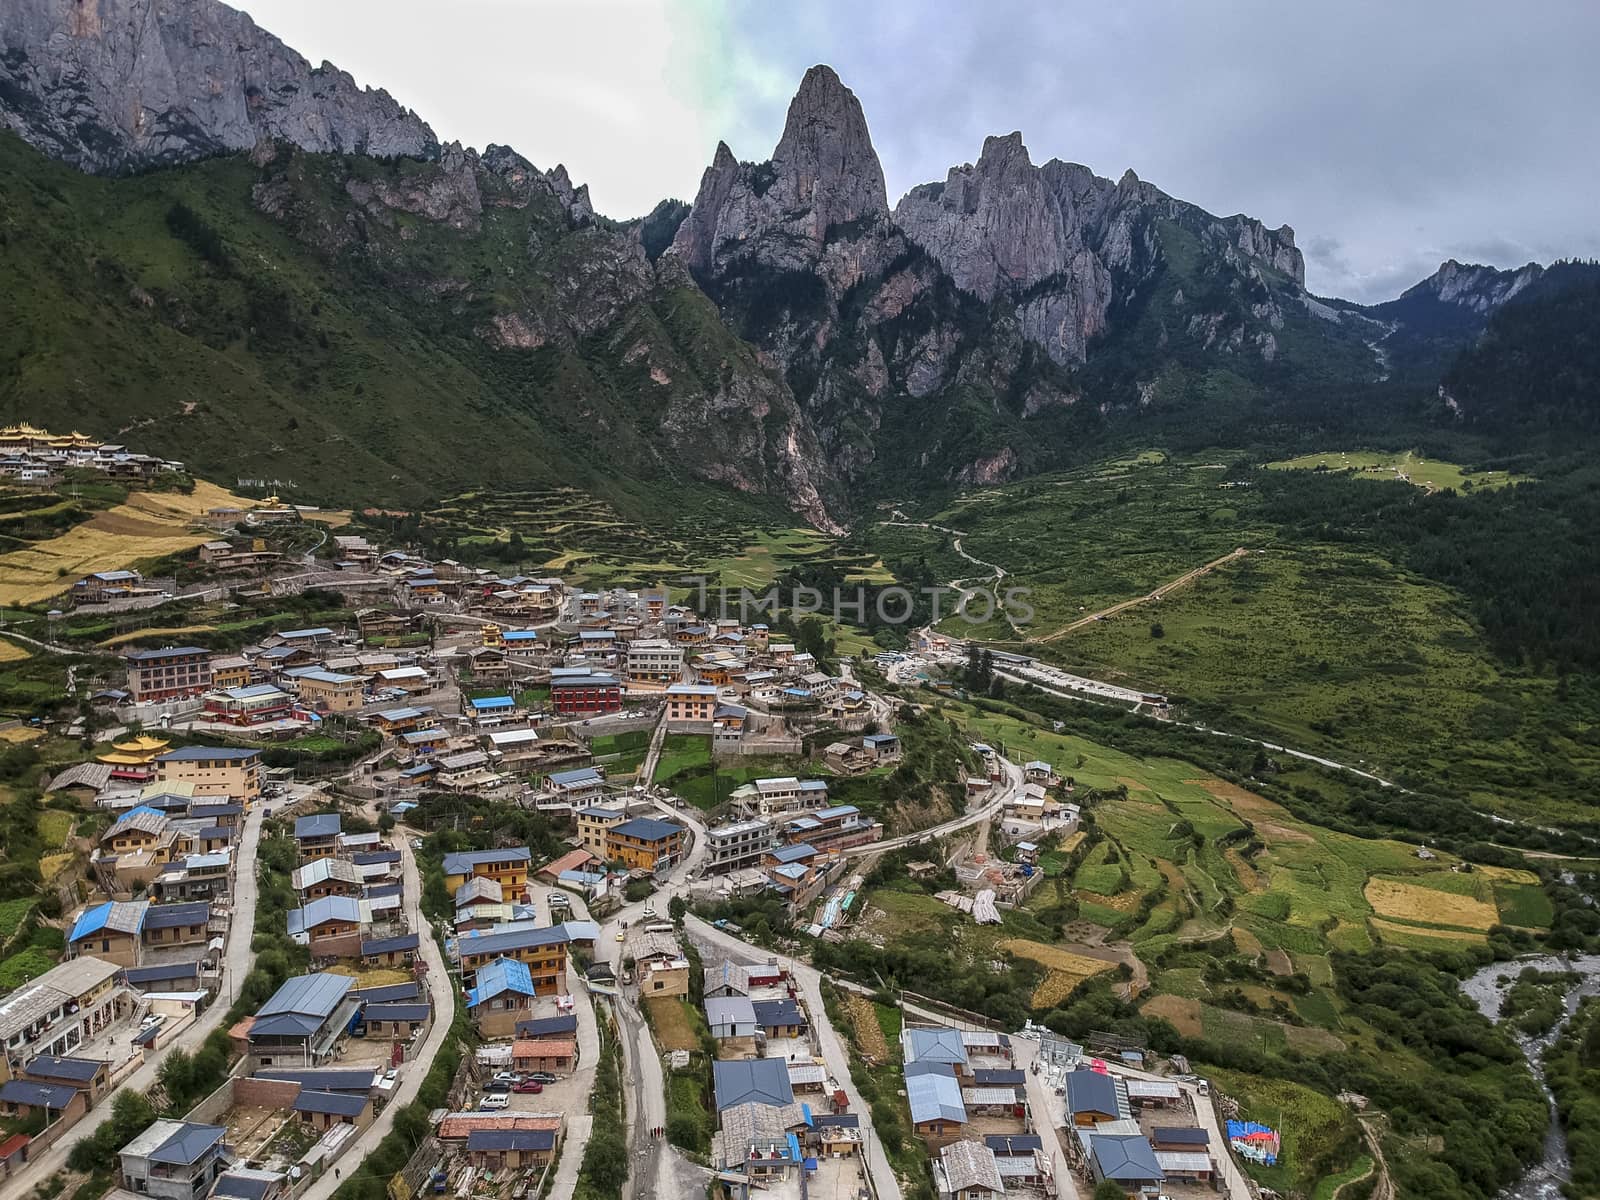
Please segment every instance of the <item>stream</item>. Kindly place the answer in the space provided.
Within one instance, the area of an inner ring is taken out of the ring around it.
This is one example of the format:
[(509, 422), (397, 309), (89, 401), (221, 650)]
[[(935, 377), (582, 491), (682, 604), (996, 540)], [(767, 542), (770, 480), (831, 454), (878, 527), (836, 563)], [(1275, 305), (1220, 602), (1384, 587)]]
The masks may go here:
[(1546, 1083), (1541, 1059), (1544, 1050), (1554, 1042), (1583, 996), (1600, 995), (1600, 958), (1582, 957), (1571, 959), (1549, 955), (1489, 964), (1462, 982), (1461, 989), (1484, 1015), (1498, 1024), (1502, 995), (1524, 968), (1532, 967), (1543, 972), (1576, 972), (1582, 978), (1569, 989), (1565, 999), (1566, 1016), (1545, 1034), (1534, 1037), (1513, 1033), (1545, 1095), (1551, 1113), (1541, 1162), (1527, 1170), (1520, 1180), (1500, 1193), (1500, 1200), (1561, 1200), (1561, 1185), (1570, 1175), (1570, 1160), (1565, 1135), (1557, 1118), (1554, 1098)]

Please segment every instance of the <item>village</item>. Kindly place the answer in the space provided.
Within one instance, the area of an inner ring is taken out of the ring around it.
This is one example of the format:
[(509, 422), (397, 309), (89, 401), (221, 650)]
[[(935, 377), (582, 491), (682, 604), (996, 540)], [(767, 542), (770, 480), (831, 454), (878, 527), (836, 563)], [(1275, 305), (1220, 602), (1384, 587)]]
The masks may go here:
[[(1040, 848), (1073, 836), (1082, 818), (1070, 777), (979, 742), (966, 747), (955, 816), (905, 834), (831, 793), (891, 774), (904, 757), (902, 700), (875, 692), (846, 660), (830, 671), (779, 628), (695, 611), (666, 589), (600, 589), (436, 560), (332, 530), (315, 556), (266, 549), (260, 530), (303, 522), (305, 514), (276, 500), (204, 512), (209, 537), (192, 553), (197, 576), (240, 594), (319, 588), (343, 597), (352, 615), (344, 624), (277, 628), (225, 652), (178, 641), (127, 649), (119, 676), (81, 685), (98, 730), (95, 753), (50, 775), (45, 792), (104, 818), (65, 926), (62, 960), (0, 1000), (0, 1113), (16, 1132), (0, 1141), (0, 1180), (30, 1188), (63, 1169), (74, 1145), (108, 1126), (115, 1097), (155, 1086), (165, 1059), (226, 1041), (231, 1069), (183, 1113), (163, 1115), (116, 1151), (113, 1197), (325, 1200), (391, 1132), (437, 1062), (460, 1057), (426, 1132), (388, 1185), (391, 1197), (570, 1195), (599, 1121), (595, 1084), (616, 1057), (625, 1087), (629, 1194), (886, 1198), (910, 1195), (877, 1137), (825, 999), (860, 986), (818, 976), (794, 944), (781, 951), (700, 913), (737, 901), (777, 904), (806, 939), (841, 939), (878, 856), (914, 846), (913, 873), (952, 870), (957, 883), (939, 898), (981, 926), (1037, 886)], [(939, 1197), (1076, 1196), (1110, 1180), (1125, 1196), (1250, 1195), (1234, 1155), (1271, 1153), (1269, 1132), (1224, 1132), (1203, 1081), (1133, 1045), (1077, 1045), (1038, 1027), (1011, 1031), (924, 998), (901, 997), (900, 1082), (910, 1128)], [(63, 581), (61, 613), (137, 613), (173, 600), (173, 586), (126, 566)], [(443, 851), (440, 837), (483, 810), (531, 814), (561, 833), (553, 854), (514, 842)], [(110, 452), (31, 431), (5, 431), (3, 469)], [(678, 1083), (706, 1099), (710, 1145), (693, 1154), (666, 1135)], [(862, 655), (861, 668), (890, 676), (918, 663), (934, 674), (960, 650), (926, 630), (910, 654)], [(253, 1002), (239, 994), (264, 942), (289, 945), (298, 968)], [(350, 747), (333, 771), (296, 769), (296, 746)], [(663, 779), (661, 763), (677, 754), (710, 770)], [(709, 804), (685, 801), (688, 783), (709, 786)]]

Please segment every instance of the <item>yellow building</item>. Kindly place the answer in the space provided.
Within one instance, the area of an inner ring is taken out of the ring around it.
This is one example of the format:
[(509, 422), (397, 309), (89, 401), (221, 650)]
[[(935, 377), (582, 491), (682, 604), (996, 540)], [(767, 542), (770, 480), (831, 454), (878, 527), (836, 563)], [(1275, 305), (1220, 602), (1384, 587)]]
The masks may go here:
[(503, 957), (527, 965), (534, 994), (541, 996), (560, 994), (566, 990), (565, 976), (567, 961), (568, 935), (558, 926), (461, 936), (457, 943), (462, 973), (474, 972)]
[(213, 686), (219, 691), (248, 686), (252, 681), (252, 671), (249, 661), (241, 656), (223, 656), (212, 659), (211, 665)]
[(482, 627), (481, 634), (481, 647), (491, 649), (503, 649), (504, 641), (500, 625), (490, 623)]
[(666, 692), (666, 719), (670, 725), (685, 724), (711, 724), (718, 701), (718, 687), (708, 684), (678, 684), (669, 685)]
[(684, 831), (682, 826), (652, 818), (634, 818), (613, 827), (606, 832), (604, 857), (609, 861), (621, 863), (627, 867), (652, 871), (677, 857), (683, 849)]
[(261, 795), (261, 758), (258, 750), (197, 746), (188, 746), (159, 755), (156, 759), (157, 779), (163, 783), (190, 783), (195, 796), (228, 796), (247, 805)]
[(319, 711), (336, 712), (347, 712), (359, 709), (363, 703), (363, 677), (327, 671), (314, 671), (298, 675), (297, 681), (300, 697), (304, 704)]
[(532, 854), (527, 847), (508, 847), (484, 851), (459, 852), (446, 855), (443, 862), (443, 870), (447, 892), (453, 897), (458, 889), (470, 878), (487, 878), (501, 885), (503, 898), (509, 903), (527, 893)]
[(627, 817), (625, 809), (591, 806), (577, 811), (575, 815), (579, 846), (600, 858), (606, 857), (606, 835), (609, 830), (625, 821)]

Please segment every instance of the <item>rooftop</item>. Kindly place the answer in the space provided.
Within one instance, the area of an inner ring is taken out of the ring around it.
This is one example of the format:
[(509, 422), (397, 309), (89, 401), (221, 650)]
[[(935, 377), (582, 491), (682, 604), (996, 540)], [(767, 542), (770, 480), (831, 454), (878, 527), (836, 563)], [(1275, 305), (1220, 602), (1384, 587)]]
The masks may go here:
[(764, 1058), (758, 1059), (713, 1062), (714, 1090), (718, 1112), (740, 1104), (753, 1103), (780, 1106), (789, 1104), (794, 1100), (785, 1060)]
[(196, 761), (242, 762), (259, 758), (261, 752), (255, 749), (197, 746), (187, 746), (161, 754), (156, 759), (157, 763)]
[(670, 822), (653, 818), (642, 817), (625, 821), (611, 829), (609, 833), (623, 837), (631, 837), (647, 842), (660, 842), (682, 833), (683, 827)]

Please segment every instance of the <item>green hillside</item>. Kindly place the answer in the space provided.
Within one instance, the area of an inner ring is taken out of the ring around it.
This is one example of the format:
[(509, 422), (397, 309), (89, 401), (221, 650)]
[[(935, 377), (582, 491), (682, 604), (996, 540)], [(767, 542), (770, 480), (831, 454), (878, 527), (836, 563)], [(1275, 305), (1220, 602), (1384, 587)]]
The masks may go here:
[[(488, 202), (478, 231), (355, 205), (350, 194), (361, 183), (436, 182), (439, 165), (281, 153), (270, 172), (241, 155), (115, 181), (82, 175), (0, 135), (0, 246), (7, 282), (7, 321), (0, 325), (0, 418), (69, 426), (183, 461), (192, 471), (228, 485), (254, 480), (293, 499), (417, 506), (470, 483), (480, 486), (563, 484), (593, 491), (633, 515), (658, 513), (664, 487), (704, 478), (720, 449), (715, 432), (677, 440), (661, 433), (670, 408), (696, 405), (736, 375), (753, 388), (776, 388), (693, 287), (646, 288), (612, 297), (587, 337), (553, 337), (532, 350), (492, 348), (478, 332), (496, 311), (577, 309), (602, 286), (575, 277), (597, 260), (588, 243), (608, 233), (571, 229), (553, 197), (517, 206)], [(759, 445), (763, 430), (753, 413), (737, 433)], [(771, 485), (759, 461), (745, 467), (756, 490)], [(672, 382), (645, 390), (637, 378), (655, 369)], [(261, 213), (252, 195), (275, 203), (281, 219)], [(651, 349), (647, 361), (626, 357), (642, 341)]]

